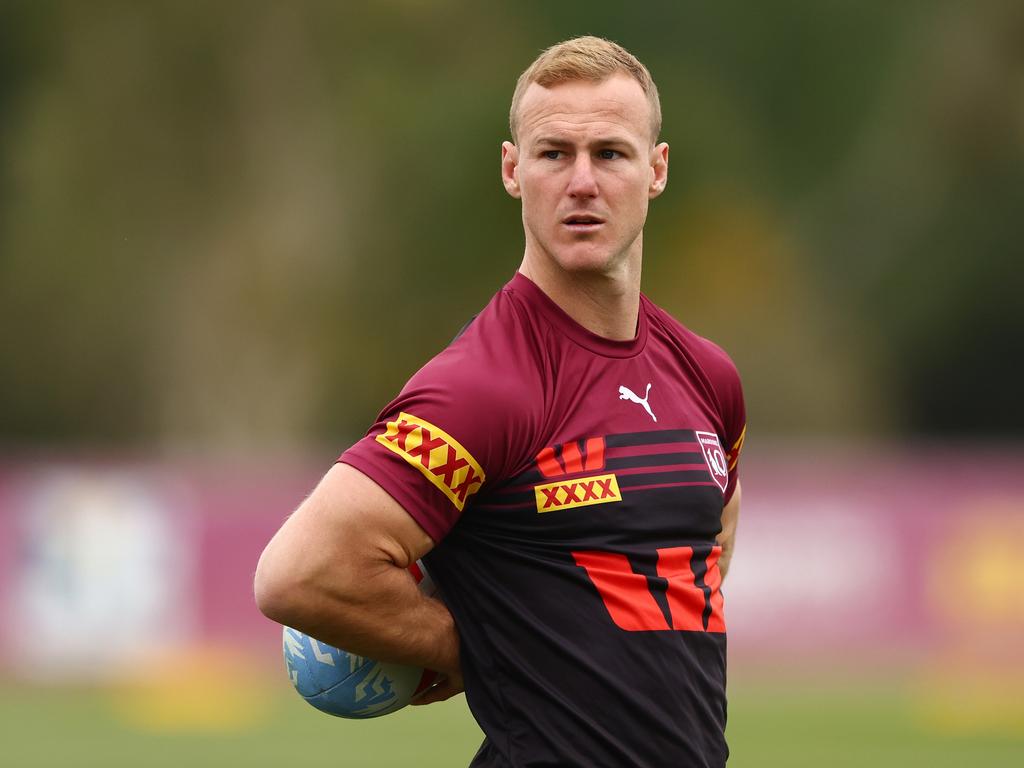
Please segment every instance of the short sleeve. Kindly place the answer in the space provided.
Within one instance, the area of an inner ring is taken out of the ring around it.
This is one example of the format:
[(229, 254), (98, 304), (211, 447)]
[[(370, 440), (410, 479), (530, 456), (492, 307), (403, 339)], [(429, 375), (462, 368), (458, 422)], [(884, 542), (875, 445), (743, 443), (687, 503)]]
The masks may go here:
[(739, 476), (739, 462), (745, 439), (747, 419), (743, 391), (739, 373), (733, 361), (723, 349), (707, 339), (702, 339), (702, 365), (713, 389), (721, 426), (719, 434), (726, 457), (728, 472), (728, 479), (724, 493), (724, 503), (727, 504), (732, 498)]
[(482, 345), (476, 326), (487, 325), (487, 320), (476, 320), (472, 329), (418, 371), (394, 400), (385, 407), (364, 437), (340, 456), (339, 461), (349, 464), (375, 481), (413, 517), (436, 543), (441, 541), (467, 508), (476, 494), (501, 479), (528, 431), (523, 422), (529, 418), (530, 396), (508, 364), (509, 358), (500, 344)]
[(739, 462), (746, 435), (746, 412), (741, 383), (738, 374), (734, 372), (734, 381), (727, 391), (727, 396), (723, 405), (723, 422), (725, 433), (725, 444), (729, 478), (724, 497), (725, 504), (730, 501), (739, 478)]
[(714, 386), (719, 404), (723, 432), (721, 436), (726, 455), (728, 471), (728, 480), (724, 494), (724, 503), (728, 504), (735, 490), (739, 475), (739, 462), (746, 436), (746, 411), (740, 376), (731, 359), (723, 351), (719, 350), (720, 355), (714, 374)]

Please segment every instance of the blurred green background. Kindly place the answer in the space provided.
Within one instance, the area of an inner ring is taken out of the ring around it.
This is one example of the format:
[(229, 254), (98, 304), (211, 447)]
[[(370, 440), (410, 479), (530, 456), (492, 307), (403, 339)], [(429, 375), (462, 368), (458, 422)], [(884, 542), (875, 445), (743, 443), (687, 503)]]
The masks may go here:
[[(0, 1), (0, 453), (21, 466), (83, 456), (175, 462), (300, 456), (324, 466), (361, 433), (412, 372), (438, 351), (518, 267), (523, 245), (518, 204), (501, 189), (498, 160), (514, 80), (543, 47), (577, 34), (599, 34), (623, 43), (649, 67), (659, 86), (671, 156), (669, 189), (652, 207), (645, 237), (645, 292), (691, 327), (727, 348), (743, 373), (751, 427), (749, 461), (767, 446), (927, 444), (1020, 457), (1024, 423), (1018, 359), (1024, 351), (1022, 216), (1024, 212), (1024, 5), (1019, 0), (688, 2), (393, 0), (376, 2)], [(187, 692), (174, 711), (225, 711), (166, 729), (146, 718), (141, 700), (164, 701), (162, 693), (12, 681), (0, 688), (1, 762), (13, 765), (272, 765), (291, 759), (357, 766), (465, 764), (480, 738), (462, 703), (410, 711), (372, 723), (338, 723), (307, 709), (286, 690), (243, 671), (211, 678), (238, 684), (241, 694)], [(847, 674), (796, 685), (770, 661), (732, 686), (730, 732), (736, 766), (1024, 764), (1024, 727), (1019, 713), (994, 728), (951, 729), (927, 712), (914, 675), (853, 683)]]
[(372, 413), (483, 304), (517, 267), (523, 250), (518, 206), (500, 187), (498, 159), (514, 80), (542, 47), (578, 33), (604, 34), (629, 47), (650, 67), (661, 89), (671, 160), (669, 190), (653, 205), (646, 236), (645, 290), (652, 298), (730, 350), (743, 373), (755, 432), (762, 435), (1017, 437), (1024, 427), (1016, 367), (1024, 330), (1020, 236), (1024, 194), (1024, 7), (1018, 2), (833, 2), (477, 3), (452, 0), (388, 0), (371, 4), (315, 2), (4, 2), (0, 5), (0, 422), (6, 446), (76, 444), (249, 451), (252, 445), (294, 447), (361, 433)]
[[(246, 703), (267, 720), (257, 728), (231, 724), (165, 727), (148, 723), (144, 717), (118, 712), (118, 694), (76, 691), (57, 696), (34, 689), (0, 690), (0, 714), (8, 724), (18, 724), (3, 746), (5, 764), (25, 768), (61, 766), (177, 768), (184, 765), (269, 767), (296, 764), (340, 766), (351, 768), (399, 768), (410, 765), (445, 768), (468, 765), (482, 738), (461, 700), (401, 711), (375, 721), (339, 721), (301, 704), (271, 696)], [(967, 764), (996, 768), (1020, 766), (1021, 742), (1013, 737), (950, 733), (924, 723), (905, 693), (847, 684), (843, 688), (817, 685), (783, 686), (758, 683), (733, 691), (730, 718), (730, 767), (747, 768), (860, 768), (871, 765), (931, 768), (953, 768)]]

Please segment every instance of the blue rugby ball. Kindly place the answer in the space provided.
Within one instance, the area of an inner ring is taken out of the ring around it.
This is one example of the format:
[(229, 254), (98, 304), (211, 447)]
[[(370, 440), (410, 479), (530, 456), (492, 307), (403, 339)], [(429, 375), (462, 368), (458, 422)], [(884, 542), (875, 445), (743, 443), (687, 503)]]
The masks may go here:
[[(418, 694), (430, 687), (439, 676), (436, 672), (408, 665), (380, 662), (353, 654), (322, 642), (290, 627), (283, 627), (283, 651), (287, 674), (295, 689), (309, 704), (326, 713), (343, 718), (364, 719), (388, 714), (404, 707)], [(432, 582), (419, 562), (409, 570), (418, 580), (421, 591), (431, 595), (435, 592)]]

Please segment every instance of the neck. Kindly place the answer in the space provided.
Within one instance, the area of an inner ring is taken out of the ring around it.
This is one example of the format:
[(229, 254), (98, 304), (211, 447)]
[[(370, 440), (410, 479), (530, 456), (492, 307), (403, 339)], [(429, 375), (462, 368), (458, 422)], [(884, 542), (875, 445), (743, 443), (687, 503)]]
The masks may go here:
[(549, 258), (539, 257), (528, 248), (519, 271), (535, 284), (578, 324), (595, 334), (611, 340), (626, 341), (635, 338), (638, 325), (641, 266), (641, 254), (638, 246), (635, 256), (631, 254), (617, 267), (606, 272), (564, 270)]

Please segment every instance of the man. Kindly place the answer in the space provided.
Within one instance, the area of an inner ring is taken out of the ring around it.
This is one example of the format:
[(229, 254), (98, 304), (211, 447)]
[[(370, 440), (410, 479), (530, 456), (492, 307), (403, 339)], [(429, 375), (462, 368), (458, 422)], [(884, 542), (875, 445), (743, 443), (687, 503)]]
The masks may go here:
[[(657, 91), (647, 71), (627, 50), (599, 38), (583, 37), (547, 49), (520, 77), (510, 110), (512, 141), (502, 144), (501, 174), (507, 193), (521, 200), (526, 246), (520, 270), (451, 345), (415, 374), (365, 437), (345, 453), (269, 544), (256, 571), (256, 599), (267, 616), (363, 656), (435, 668), (445, 677), (420, 703), (444, 699), (465, 688), (470, 708), (487, 736), (472, 766), (724, 766), (726, 759), (725, 634), (720, 587), (732, 549), (740, 498), (736, 466), (744, 435), (745, 410), (736, 369), (722, 350), (684, 328), (640, 293), (642, 234), (649, 201), (664, 191), (669, 147), (657, 142), (661, 119)], [(423, 556), (444, 603), (421, 596), (406, 569)]]

